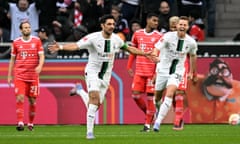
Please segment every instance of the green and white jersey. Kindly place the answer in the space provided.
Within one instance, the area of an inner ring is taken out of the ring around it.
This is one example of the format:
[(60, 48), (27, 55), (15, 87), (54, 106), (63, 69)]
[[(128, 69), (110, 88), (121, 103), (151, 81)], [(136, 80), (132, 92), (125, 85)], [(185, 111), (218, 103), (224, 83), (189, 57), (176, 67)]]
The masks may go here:
[(118, 36), (116, 34), (112, 34), (110, 39), (105, 39), (102, 35), (102, 31), (98, 32), (92, 33), (86, 36), (77, 42), (79, 49), (87, 49), (89, 53), (88, 63), (87, 64), (85, 70), (86, 73), (91, 75), (98, 76), (98, 78), (102, 79), (107, 82), (110, 81), (111, 74), (113, 66), (115, 55), (115, 53), (119, 51), (121, 47), (125, 49), (126, 45), (122, 39)]
[(159, 54), (160, 61), (157, 65), (157, 69), (156, 70), (160, 75), (165, 76), (170, 75), (174, 73), (176, 73), (182, 76), (185, 70), (184, 64), (187, 56), (189, 54), (196, 54), (198, 47), (197, 49), (197, 44), (195, 40), (188, 35), (185, 36), (185, 38), (181, 39), (178, 37), (177, 32), (169, 32), (165, 34), (164, 35), (155, 45), (155, 49), (156, 47), (159, 51), (160, 49), (160, 56)]

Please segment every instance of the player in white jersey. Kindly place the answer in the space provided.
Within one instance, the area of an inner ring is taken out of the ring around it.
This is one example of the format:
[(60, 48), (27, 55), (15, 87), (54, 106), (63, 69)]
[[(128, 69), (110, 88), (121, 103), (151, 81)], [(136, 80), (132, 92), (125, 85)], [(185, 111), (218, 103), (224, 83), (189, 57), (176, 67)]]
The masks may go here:
[(189, 27), (188, 18), (184, 16), (181, 16), (177, 24), (177, 32), (169, 32), (165, 34), (159, 42), (155, 44), (155, 52), (160, 51), (160, 56), (159, 54), (160, 61), (157, 65), (157, 69), (156, 70), (157, 74), (155, 86), (156, 95), (156, 99), (161, 96), (165, 88), (166, 92), (163, 103), (161, 104), (159, 112), (154, 124), (154, 131), (159, 131), (160, 124), (165, 117), (169, 110), (172, 104), (173, 97), (183, 77), (185, 69), (185, 61), (188, 54), (190, 57), (190, 77), (194, 80), (196, 80), (195, 76), (196, 71), (197, 45), (196, 41), (193, 39), (186, 33)]
[(53, 52), (60, 50), (66, 50), (71, 51), (81, 49), (88, 49), (89, 55), (89, 59), (87, 65), (85, 69), (85, 73), (89, 99), (88, 103), (87, 118), (87, 134), (86, 139), (94, 139), (95, 137), (93, 133), (94, 123), (96, 112), (103, 101), (105, 96), (106, 91), (108, 88), (111, 76), (115, 53), (121, 49), (125, 50), (133, 54), (145, 56), (154, 61), (158, 60), (152, 52), (144, 52), (134, 47), (129, 46), (123, 42), (123, 40), (115, 34), (113, 32), (115, 25), (115, 21), (112, 15), (104, 15), (100, 20), (102, 31), (93, 33), (86, 36), (77, 42), (69, 44), (62, 45), (54, 44), (49, 46), (49, 50)]

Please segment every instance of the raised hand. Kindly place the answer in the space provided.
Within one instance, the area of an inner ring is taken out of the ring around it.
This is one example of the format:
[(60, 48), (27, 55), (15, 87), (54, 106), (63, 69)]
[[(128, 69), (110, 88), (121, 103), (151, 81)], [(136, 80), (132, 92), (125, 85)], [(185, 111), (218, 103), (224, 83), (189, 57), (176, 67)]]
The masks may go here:
[(56, 41), (54, 41), (54, 42), (48, 45), (48, 48), (51, 53), (58, 52), (56, 51), (60, 50), (60, 48), (59, 43), (58, 45)]

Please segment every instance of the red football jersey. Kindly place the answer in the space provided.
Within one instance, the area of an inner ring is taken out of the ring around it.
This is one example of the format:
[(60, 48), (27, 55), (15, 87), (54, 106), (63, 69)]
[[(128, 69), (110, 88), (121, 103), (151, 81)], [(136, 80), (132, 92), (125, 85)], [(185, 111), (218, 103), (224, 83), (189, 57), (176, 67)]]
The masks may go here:
[[(150, 51), (152, 51), (154, 48), (155, 43), (157, 43), (159, 39), (164, 35), (156, 30), (150, 33), (146, 33), (145, 30), (146, 29), (141, 29), (137, 31), (133, 34), (132, 41), (132, 46), (136, 47), (141, 50), (145, 52)], [(154, 73), (155, 75), (155, 66), (156, 64), (145, 57), (143, 56), (136, 56), (136, 67), (135, 72), (137, 75), (146, 76), (152, 76)]]
[(38, 37), (32, 36), (31, 36), (29, 40), (23, 40), (22, 37), (20, 37), (14, 40), (13, 42), (11, 55), (16, 57), (14, 67), (14, 75), (15, 79), (19, 79), (25, 81), (34, 81), (39, 78), (39, 76), (35, 71), (35, 69), (39, 63), (39, 54), (44, 52), (43, 49), (41, 41)]

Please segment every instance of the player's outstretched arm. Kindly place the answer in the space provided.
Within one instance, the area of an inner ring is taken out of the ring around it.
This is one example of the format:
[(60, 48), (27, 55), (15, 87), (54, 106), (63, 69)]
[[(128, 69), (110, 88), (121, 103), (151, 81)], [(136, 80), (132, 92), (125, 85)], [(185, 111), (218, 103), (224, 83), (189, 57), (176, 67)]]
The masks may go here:
[(155, 62), (159, 62), (159, 60), (157, 56), (152, 52), (154, 51), (151, 51), (145, 52), (138, 49), (134, 47), (130, 46), (128, 46), (127, 49), (124, 50), (126, 50), (130, 53), (132, 54), (144, 56), (151, 60), (151, 61)]
[(54, 42), (48, 46), (49, 51), (52, 53), (53, 53), (60, 50), (73, 51), (78, 50), (79, 49), (77, 44), (75, 43), (70, 43), (62, 45), (57, 43), (58, 42)]

